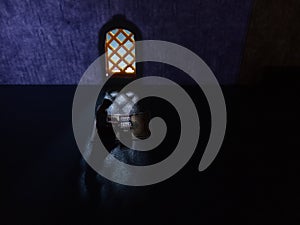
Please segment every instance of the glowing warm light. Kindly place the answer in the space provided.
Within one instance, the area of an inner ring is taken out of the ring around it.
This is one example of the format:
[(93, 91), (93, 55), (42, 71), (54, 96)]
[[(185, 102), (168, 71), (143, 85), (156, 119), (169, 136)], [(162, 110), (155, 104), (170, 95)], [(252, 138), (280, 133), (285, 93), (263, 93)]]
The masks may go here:
[(117, 74), (136, 74), (135, 57), (135, 42), (133, 33), (127, 30), (123, 29), (115, 29), (110, 31), (106, 35), (105, 52), (106, 50), (106, 70), (108, 75)]
[(128, 67), (125, 71), (127, 73), (134, 73), (135, 72), (132, 68)]

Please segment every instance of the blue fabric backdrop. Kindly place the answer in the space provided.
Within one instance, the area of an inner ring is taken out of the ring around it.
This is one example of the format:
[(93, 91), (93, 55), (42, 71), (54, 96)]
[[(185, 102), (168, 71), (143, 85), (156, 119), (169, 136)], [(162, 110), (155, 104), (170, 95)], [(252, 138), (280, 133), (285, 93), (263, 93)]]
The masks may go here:
[[(77, 0), (31, 1), (26, 0), (22, 1), (0, 1), (0, 35), (1, 39), (0, 46), (0, 84), (76, 84), (86, 69), (99, 54), (97, 46), (98, 42), (98, 31), (113, 15), (122, 14), (139, 27), (144, 39), (156, 39), (174, 42), (190, 49), (200, 56), (211, 68), (221, 84), (232, 84), (236, 81), (240, 66), (250, 12), (252, 7), (252, 0), (191, 0), (187, 1), (171, 0), (152, 1), (146, 0)], [(153, 75), (150, 70), (147, 75)]]

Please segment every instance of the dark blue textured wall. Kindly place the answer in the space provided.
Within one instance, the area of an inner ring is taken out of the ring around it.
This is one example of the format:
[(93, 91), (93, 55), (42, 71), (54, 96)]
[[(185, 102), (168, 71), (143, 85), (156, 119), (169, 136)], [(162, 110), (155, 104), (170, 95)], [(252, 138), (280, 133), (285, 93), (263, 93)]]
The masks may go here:
[(123, 14), (140, 28), (144, 39), (156, 39), (170, 41), (185, 46), (199, 55), (212, 69), (221, 84), (230, 84), (236, 81), (239, 70), (250, 12), (253, 0), (191, 0), (187, 1), (171, 0), (152, 1), (146, 0), (83, 0), (25, 1), (0, 1), (0, 8), (1, 17), (0, 24), (0, 35), (1, 39), (0, 46), (0, 84), (76, 84), (83, 73), (98, 55), (98, 31), (114, 14)]

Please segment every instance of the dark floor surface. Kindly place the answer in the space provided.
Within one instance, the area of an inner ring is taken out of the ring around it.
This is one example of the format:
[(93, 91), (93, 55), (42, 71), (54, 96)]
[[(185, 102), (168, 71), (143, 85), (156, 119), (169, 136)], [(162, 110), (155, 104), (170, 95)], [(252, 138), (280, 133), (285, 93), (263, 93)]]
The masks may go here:
[[(144, 194), (140, 201), (133, 196), (131, 203), (114, 203), (108, 207), (97, 208), (80, 199), (79, 175), (81, 171), (79, 150), (76, 145), (72, 130), (71, 117), (72, 102), (75, 86), (0, 86), (1, 118), (1, 171), (2, 175), (1, 190), (1, 224), (120, 224), (261, 224), (295, 224), (297, 193), (296, 183), (299, 176), (299, 159), (296, 154), (299, 149), (299, 126), (297, 125), (299, 112), (299, 87), (293, 83), (280, 85), (265, 83), (254, 87), (238, 86), (223, 86), (228, 112), (228, 123), (226, 136), (222, 148), (213, 164), (206, 171), (199, 173), (197, 169), (206, 137), (204, 132), (203, 142), (187, 165), (177, 174), (168, 180), (154, 186), (126, 190)], [(198, 100), (198, 89), (191, 87), (185, 88)], [(126, 192), (119, 192), (119, 197), (126, 196)]]

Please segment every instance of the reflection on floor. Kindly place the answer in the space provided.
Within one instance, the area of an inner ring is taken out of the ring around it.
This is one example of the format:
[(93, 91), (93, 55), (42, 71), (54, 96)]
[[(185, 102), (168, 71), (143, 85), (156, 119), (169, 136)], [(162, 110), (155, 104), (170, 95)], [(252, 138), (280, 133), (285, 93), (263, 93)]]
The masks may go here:
[[(1, 86), (0, 93), (1, 106), (6, 108), (5, 112), (1, 112), (1, 167), (4, 172), (1, 201), (4, 207), (4, 220), (14, 224), (89, 224), (86, 220), (93, 224), (117, 224), (118, 222), (136, 224), (210, 224), (223, 223), (256, 224), (287, 223), (287, 218), (295, 212), (289, 205), (288, 195), (294, 192), (292, 182), (297, 176), (297, 158), (293, 156), (299, 147), (296, 123), (300, 111), (295, 106), (299, 89), (293, 86), (275, 86), (265, 85), (253, 87), (223, 87), (228, 111), (228, 125), (226, 137), (222, 148), (217, 158), (206, 171), (199, 173), (197, 167), (209, 133), (209, 116), (207, 104), (199, 94), (199, 88), (185, 87), (189, 94), (194, 96), (200, 115), (202, 133), (197, 151), (187, 165), (175, 176), (159, 184), (145, 187), (129, 187), (115, 184), (98, 176), (91, 170), (87, 169), (78, 150), (72, 133), (71, 116), (72, 99), (76, 86)], [(156, 160), (166, 157), (172, 150), (172, 141), (167, 141), (151, 157)], [(178, 130), (175, 113), (168, 117), (171, 123), (175, 124), (169, 138), (176, 137)], [(91, 178), (85, 193), (81, 186), (82, 172)], [(160, 107), (160, 112), (165, 113), (164, 109)], [(83, 197), (86, 192), (90, 197)]]

